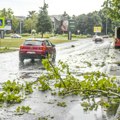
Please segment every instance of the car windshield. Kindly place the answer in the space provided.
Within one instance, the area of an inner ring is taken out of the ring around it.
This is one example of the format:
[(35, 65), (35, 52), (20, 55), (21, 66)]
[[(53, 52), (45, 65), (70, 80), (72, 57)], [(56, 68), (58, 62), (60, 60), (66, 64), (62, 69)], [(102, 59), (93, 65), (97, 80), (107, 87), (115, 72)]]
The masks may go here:
[(26, 40), (24, 43), (24, 45), (29, 45), (38, 46), (42, 45), (43, 42), (42, 41), (34, 40), (30, 41), (32, 40)]

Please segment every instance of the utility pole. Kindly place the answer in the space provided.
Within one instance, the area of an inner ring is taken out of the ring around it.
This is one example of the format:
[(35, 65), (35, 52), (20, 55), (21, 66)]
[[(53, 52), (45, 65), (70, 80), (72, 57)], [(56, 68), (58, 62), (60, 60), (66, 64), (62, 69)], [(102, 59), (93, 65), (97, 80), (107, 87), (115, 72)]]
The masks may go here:
[[(108, 19), (106, 14), (106, 36), (107, 34), (107, 28), (108, 30), (107, 26), (108, 28), (107, 23)], [(106, 2), (106, 9), (108, 9), (108, 0)]]
[(21, 33), (21, 20), (20, 22), (20, 35)]
[(107, 34), (107, 16), (106, 18), (106, 36)]
[(22, 21), (20, 21), (20, 34), (22, 34)]
[(44, 3), (45, 6), (45, 0), (44, 0), (43, 4)]

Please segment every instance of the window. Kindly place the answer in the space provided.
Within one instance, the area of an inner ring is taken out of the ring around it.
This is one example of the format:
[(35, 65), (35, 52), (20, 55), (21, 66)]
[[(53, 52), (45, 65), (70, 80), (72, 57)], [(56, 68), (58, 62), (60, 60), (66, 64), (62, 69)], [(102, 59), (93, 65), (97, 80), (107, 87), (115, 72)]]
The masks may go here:
[(48, 41), (46, 41), (46, 46), (52, 46), (50, 42)]
[(42, 45), (43, 42), (42, 41), (32, 40), (26, 40), (24, 43), (24, 45), (33, 45), (34, 47), (34, 45), (38, 46)]

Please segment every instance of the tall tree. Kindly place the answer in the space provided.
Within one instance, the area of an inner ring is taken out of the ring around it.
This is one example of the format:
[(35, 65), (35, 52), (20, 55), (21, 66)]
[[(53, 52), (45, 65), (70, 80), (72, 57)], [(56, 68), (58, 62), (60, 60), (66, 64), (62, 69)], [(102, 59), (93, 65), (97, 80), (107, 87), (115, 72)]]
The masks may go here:
[(48, 10), (47, 12), (48, 5), (46, 4), (44, 4), (44, 6), (40, 8), (40, 10), (38, 16), (38, 20), (36, 26), (37, 24), (37, 32), (41, 32), (43, 38), (43, 34), (46, 32), (51, 32), (52, 30), (52, 22), (49, 16), (48, 15)]
[(87, 15), (88, 19), (87, 23), (88, 21), (88, 25), (87, 28), (86, 33), (93, 34), (94, 34), (94, 31), (93, 30), (95, 26), (101, 26), (102, 28), (102, 21), (100, 17), (101, 16), (99, 16), (97, 11), (93, 11), (95, 12), (90, 13)]
[(108, 17), (111, 18), (111, 19), (116, 21), (120, 21), (120, 0), (105, 0), (104, 4), (103, 5), (106, 10)]
[(77, 17), (77, 29), (81, 31), (79, 32), (82, 34), (94, 34), (93, 30), (94, 26), (102, 26), (102, 21), (100, 17), (101, 16), (99, 16), (97, 11), (95, 11), (91, 13), (86, 14), (88, 15), (83, 14)]
[(113, 34), (114, 30), (113, 26), (114, 27), (113, 21), (108, 17), (106, 12), (104, 11), (106, 11), (103, 7), (103, 9), (99, 11), (99, 15), (102, 20), (102, 34)]
[(4, 9), (0, 10), (0, 16), (7, 18), (9, 18), (9, 19), (13, 17), (13, 12), (11, 8), (5, 9), (7, 8), (2, 8)]
[(5, 7), (4, 9), (0, 10), (0, 16), (4, 17), (6, 19), (11, 19), (12, 21), (12, 31), (15, 32), (18, 30), (19, 24), (19, 20), (15, 17), (11, 8), (6, 9)]
[(29, 13), (28, 18), (33, 18), (36, 13), (36, 11), (28, 11)]
[(27, 18), (24, 22), (24, 31), (27, 32), (31, 33), (32, 29), (35, 29), (36, 30), (37, 17), (38, 17), (37, 13), (34, 11), (29, 11), (29, 14)]
[(12, 29), (15, 34), (17, 32), (19, 28), (19, 19), (18, 19), (14, 16), (13, 15), (12, 22)]
[(81, 30), (80, 31), (81, 34), (85, 34), (86, 33), (87, 25), (87, 15), (83, 14), (78, 16), (76, 22), (77, 20), (77, 30)]

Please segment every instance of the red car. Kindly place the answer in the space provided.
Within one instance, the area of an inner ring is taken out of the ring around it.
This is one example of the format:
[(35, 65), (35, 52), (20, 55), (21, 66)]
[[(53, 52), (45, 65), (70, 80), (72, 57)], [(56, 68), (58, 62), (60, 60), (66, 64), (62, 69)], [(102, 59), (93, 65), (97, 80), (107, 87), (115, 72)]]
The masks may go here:
[(20, 46), (19, 55), (19, 59), (22, 63), (24, 60), (25, 59), (33, 59), (31, 60), (37, 59), (39, 59), (46, 58), (49, 54), (53, 61), (54, 61), (56, 56), (56, 52), (55, 45), (50, 42), (49, 40), (40, 38), (30, 38), (26, 40), (25, 40), (23, 44)]

